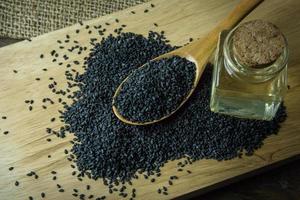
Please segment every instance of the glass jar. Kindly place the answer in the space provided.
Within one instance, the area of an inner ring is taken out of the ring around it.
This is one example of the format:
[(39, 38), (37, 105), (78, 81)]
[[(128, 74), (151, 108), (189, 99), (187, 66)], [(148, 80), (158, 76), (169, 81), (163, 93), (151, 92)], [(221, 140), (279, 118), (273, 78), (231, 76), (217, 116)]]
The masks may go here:
[(235, 57), (233, 53), (232, 37), (235, 29), (231, 31), (224, 31), (220, 33), (219, 40), (215, 56), (212, 83), (210, 106), (211, 111), (230, 115), (243, 118), (248, 118), (264, 120), (271, 120), (275, 115), (282, 101), (287, 89), (287, 70), (288, 50), (286, 38), (283, 53), (278, 57), (276, 61), (261, 68), (254, 68), (241, 65)]

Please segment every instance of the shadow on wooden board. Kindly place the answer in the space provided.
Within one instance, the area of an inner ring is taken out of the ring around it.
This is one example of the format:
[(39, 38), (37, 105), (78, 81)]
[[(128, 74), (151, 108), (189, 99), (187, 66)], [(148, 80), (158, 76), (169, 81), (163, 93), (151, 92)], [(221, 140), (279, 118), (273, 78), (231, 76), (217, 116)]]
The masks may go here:
[[(300, 195), (300, 160), (300, 154), (290, 158), (273, 164), (253, 171), (221, 182), (191, 193), (176, 198), (176, 200), (191, 199), (196, 200), (211, 200), (220, 199), (224, 200), (228, 199), (233, 200), (249, 200), (251, 199), (260, 200), (259, 196), (264, 196), (263, 199), (269, 199), (267, 200), (275, 199), (282, 200), (287, 199), (292, 200), (297, 199), (296, 195), (284, 194), (280, 194), (280, 192), (265, 190), (263, 191), (269, 194), (260, 194), (248, 196), (246, 191), (233, 191), (227, 187), (222, 189), (224, 191), (219, 191), (216, 189), (221, 189), (222, 187), (227, 186), (233, 183), (239, 184), (237, 182), (241, 181), (242, 187), (246, 185), (249, 190), (253, 190), (260, 185), (257, 184), (266, 184), (267, 181), (268, 186), (275, 187), (274, 184), (281, 184), (282, 187), (288, 189), (288, 183), (284, 180), (281, 181), (282, 177), (276, 173), (281, 172), (281, 168), (277, 169), (279, 167), (285, 168), (290, 168), (295, 165), (298, 166), (298, 170), (292, 174), (296, 174), (294, 178), (299, 177), (298, 184), (297, 182), (299, 188), (290, 188), (298, 190), (298, 195)], [(264, 183), (262, 183), (258, 180), (249, 180), (248, 184), (245, 179), (255, 176), (257, 176), (268, 171), (270, 171), (269, 173), (273, 173), (270, 170), (278, 170), (274, 173), (274, 177), (270, 178), (270, 174), (266, 175)], [(282, 169), (282, 172), (287, 172), (291, 169)], [(242, 188), (236, 188), (237, 185), (233, 185), (237, 190), (239, 190)], [(214, 189), (218, 194), (212, 194)], [(276, 183), (272, 183), (274, 179), (278, 181)], [(270, 196), (277, 196), (275, 197), (270, 199)], [(290, 165), (283, 166), (287, 164)], [(292, 170), (297, 170), (296, 168)]]

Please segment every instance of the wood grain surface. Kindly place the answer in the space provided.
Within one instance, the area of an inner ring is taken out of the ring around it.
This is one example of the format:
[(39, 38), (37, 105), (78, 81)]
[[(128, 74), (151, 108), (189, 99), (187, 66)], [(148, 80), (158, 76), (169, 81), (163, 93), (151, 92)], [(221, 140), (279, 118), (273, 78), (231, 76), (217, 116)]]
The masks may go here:
[[(158, 0), (152, 2), (157, 6), (152, 9), (148, 3), (97, 19), (85, 22), (84, 26), (76, 25), (34, 38), (32, 42), (24, 41), (0, 49), (0, 114), (8, 118), (0, 121), (0, 132), (9, 131), (8, 135), (0, 134), (0, 193), (1, 199), (26, 199), (30, 196), (40, 199), (40, 192), (46, 192), (46, 199), (72, 199), (72, 189), (77, 188), (85, 194), (106, 195), (110, 199), (120, 199), (115, 195), (108, 195), (108, 189), (99, 181), (95, 181), (85, 178), (81, 183), (71, 175), (72, 169), (63, 149), (71, 149), (72, 134), (63, 139), (45, 133), (47, 127), (58, 129), (62, 124), (57, 120), (51, 124), (50, 119), (54, 116), (59, 116), (57, 111), (62, 108), (58, 103), (49, 105), (47, 111), (41, 108), (43, 97), (49, 97), (57, 101), (57, 98), (48, 90), (49, 77), (54, 77), (63, 90), (66, 86), (66, 81), (64, 77), (65, 65), (75, 60), (82, 62), (88, 51), (79, 56), (76, 54), (70, 55), (70, 60), (59, 67), (57, 63), (53, 63), (49, 53), (52, 49), (56, 49), (61, 54), (67, 50), (60, 50), (56, 39), (64, 40), (67, 33), (81, 44), (90, 48), (89, 37), (98, 37), (95, 31), (91, 34), (85, 29), (85, 25), (104, 25), (105, 21), (112, 24), (106, 28), (110, 33), (118, 25), (114, 22), (115, 18), (119, 18), (121, 24), (127, 24), (125, 31), (130, 31), (145, 34), (150, 30), (165, 31), (172, 44), (181, 45), (187, 42), (190, 37), (200, 38), (212, 29), (238, 2), (229, 0), (218, 1), (192, 0), (180, 1)], [(176, 162), (168, 162), (162, 170), (162, 176), (153, 183), (148, 180), (134, 180), (133, 185), (137, 190), (137, 199), (167, 199), (177, 197), (198, 190), (203, 190), (209, 186), (221, 184), (230, 179), (300, 154), (300, 109), (298, 105), (300, 94), (300, 48), (300, 1), (294, 0), (283, 1), (279, 0), (266, 0), (244, 20), (262, 18), (277, 24), (287, 37), (290, 49), (289, 72), (288, 76), (290, 88), (285, 101), (288, 112), (288, 119), (283, 125), (278, 135), (267, 138), (263, 147), (255, 152), (254, 156), (220, 162), (212, 160), (202, 160), (186, 167), (193, 173), (177, 172)], [(164, 196), (156, 193), (157, 188), (166, 185), (170, 175), (176, 175), (180, 177), (168, 190), (170, 195)], [(24, 103), (24, 99), (34, 99), (33, 111), (28, 111), (28, 105)], [(39, 176), (38, 180), (25, 175), (33, 169)], [(56, 183), (60, 184), (66, 189), (64, 193), (57, 192)], [(52, 180), (51, 169), (58, 172), (56, 181)], [(90, 191), (85, 190), (86, 183), (92, 186)], [(14, 184), (16, 179), (21, 183), (17, 188)], [(45, 59), (40, 59), (41, 52), (45, 55)], [(13, 171), (7, 170), (11, 166), (15, 167)], [(75, 29), (80, 29), (80, 34), (75, 33)], [(135, 11), (136, 15), (130, 14), (131, 10)], [(52, 138), (52, 142), (46, 142), (48, 138)], [(154, 21), (159, 27), (153, 26)], [(143, 12), (147, 7), (148, 13)], [(34, 79), (41, 78), (40, 82)], [(13, 70), (19, 71), (15, 74)], [(47, 67), (47, 71), (42, 70)]]

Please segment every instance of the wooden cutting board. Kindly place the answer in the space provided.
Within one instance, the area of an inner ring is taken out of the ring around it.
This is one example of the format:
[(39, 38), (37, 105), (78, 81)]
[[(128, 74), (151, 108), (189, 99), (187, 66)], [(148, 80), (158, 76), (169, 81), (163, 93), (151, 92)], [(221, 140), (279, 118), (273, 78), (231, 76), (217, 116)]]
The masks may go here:
[[(65, 88), (66, 84), (64, 74), (66, 63), (72, 63), (74, 59), (82, 62), (88, 51), (80, 55), (74, 54), (69, 54), (70, 60), (64, 61), (60, 68), (57, 63), (53, 63), (49, 52), (55, 48), (60, 54), (68, 50), (60, 49), (57, 40), (65, 40), (66, 34), (79, 41), (81, 45), (90, 47), (89, 38), (94, 37), (101, 39), (93, 29), (94, 25), (105, 25), (108, 21), (111, 25), (106, 27), (108, 33), (121, 24), (127, 24), (125, 31), (147, 34), (149, 30), (159, 31), (164, 30), (172, 44), (181, 45), (188, 42), (189, 38), (200, 38), (211, 29), (237, 4), (239, 0), (184, 0), (154, 0), (155, 7), (151, 8), (150, 3), (142, 5), (86, 22), (82, 26), (78, 24), (34, 38), (31, 42), (27, 41), (20, 42), (0, 49), (0, 116), (7, 116), (6, 120), (0, 119), (0, 199), (26, 199), (30, 196), (40, 199), (40, 192), (46, 192), (46, 199), (77, 199), (71, 195), (73, 188), (78, 188), (82, 193), (98, 195), (107, 195), (108, 199), (118, 199), (117, 194), (110, 195), (107, 188), (99, 181), (95, 181), (85, 178), (81, 183), (71, 175), (72, 169), (64, 151), (65, 147), (70, 150), (72, 134), (63, 139), (45, 133), (46, 127), (57, 129), (62, 125), (58, 120), (51, 123), (50, 119), (54, 116), (59, 117), (57, 110), (61, 108), (56, 99), (48, 89), (49, 77), (54, 77), (60, 87)], [(244, 20), (261, 18), (272, 22), (279, 26), (286, 36), (289, 42), (290, 52), (288, 75), (290, 88), (286, 98), (286, 104), (289, 118), (284, 122), (278, 135), (274, 135), (266, 139), (263, 147), (255, 152), (254, 156), (220, 162), (213, 160), (201, 160), (187, 167), (193, 173), (177, 172), (176, 162), (169, 162), (162, 170), (162, 176), (152, 183), (148, 180), (134, 180), (133, 185), (137, 190), (137, 199), (167, 199), (181, 196), (197, 191), (203, 192), (207, 190), (227, 183), (237, 177), (244, 177), (245, 174), (296, 156), (300, 154), (300, 110), (299, 106), (300, 90), (300, 0), (266, 0)], [(167, 184), (170, 175), (176, 175), (180, 178), (168, 189), (169, 196), (160, 195), (156, 192), (157, 188)], [(54, 105), (50, 104), (46, 110), (42, 108), (42, 100), (45, 96), (55, 100)], [(38, 174), (38, 180), (25, 175), (32, 170)], [(29, 105), (23, 101), (34, 99), (33, 110), (29, 112)], [(56, 183), (63, 186), (66, 192), (62, 193), (57, 191)], [(58, 172), (56, 181), (52, 181), (52, 169)], [(84, 188), (89, 183), (92, 187), (89, 192)], [(21, 183), (17, 188), (14, 184), (16, 179)], [(118, 25), (115, 21), (116, 17), (121, 21)], [(7, 170), (11, 166), (15, 167), (13, 171)], [(91, 29), (85, 29), (85, 25), (90, 25)], [(39, 59), (42, 52), (46, 57)], [(1, 134), (5, 131), (10, 131), (7, 135)], [(74, 33), (76, 29), (80, 30), (79, 34)], [(160, 26), (156, 27), (152, 23), (156, 23)], [(46, 142), (49, 137), (52, 142)], [(94, 31), (89, 35), (88, 30)], [(146, 8), (149, 12), (143, 13)], [(137, 14), (132, 14), (133, 9)], [(34, 80), (40, 77), (40, 81)], [(72, 45), (68, 43), (64, 46)], [(43, 71), (44, 67), (48, 71)], [(17, 70), (16, 74), (13, 70)]]

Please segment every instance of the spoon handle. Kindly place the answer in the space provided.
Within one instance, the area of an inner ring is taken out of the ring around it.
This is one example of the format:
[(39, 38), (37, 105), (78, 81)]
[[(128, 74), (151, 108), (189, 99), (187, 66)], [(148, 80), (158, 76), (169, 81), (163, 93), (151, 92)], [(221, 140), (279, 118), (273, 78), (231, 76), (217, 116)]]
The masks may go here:
[(192, 56), (197, 61), (198, 65), (198, 67), (203, 67), (207, 62), (210, 56), (214, 50), (216, 46), (219, 34), (222, 30), (229, 29), (233, 28), (235, 26), (245, 17), (258, 5), (264, 0), (241, 0), (237, 6), (224, 18), (211, 32), (207, 34), (207, 36), (200, 40), (194, 42), (181, 49), (180, 51), (185, 53), (188, 56)]

